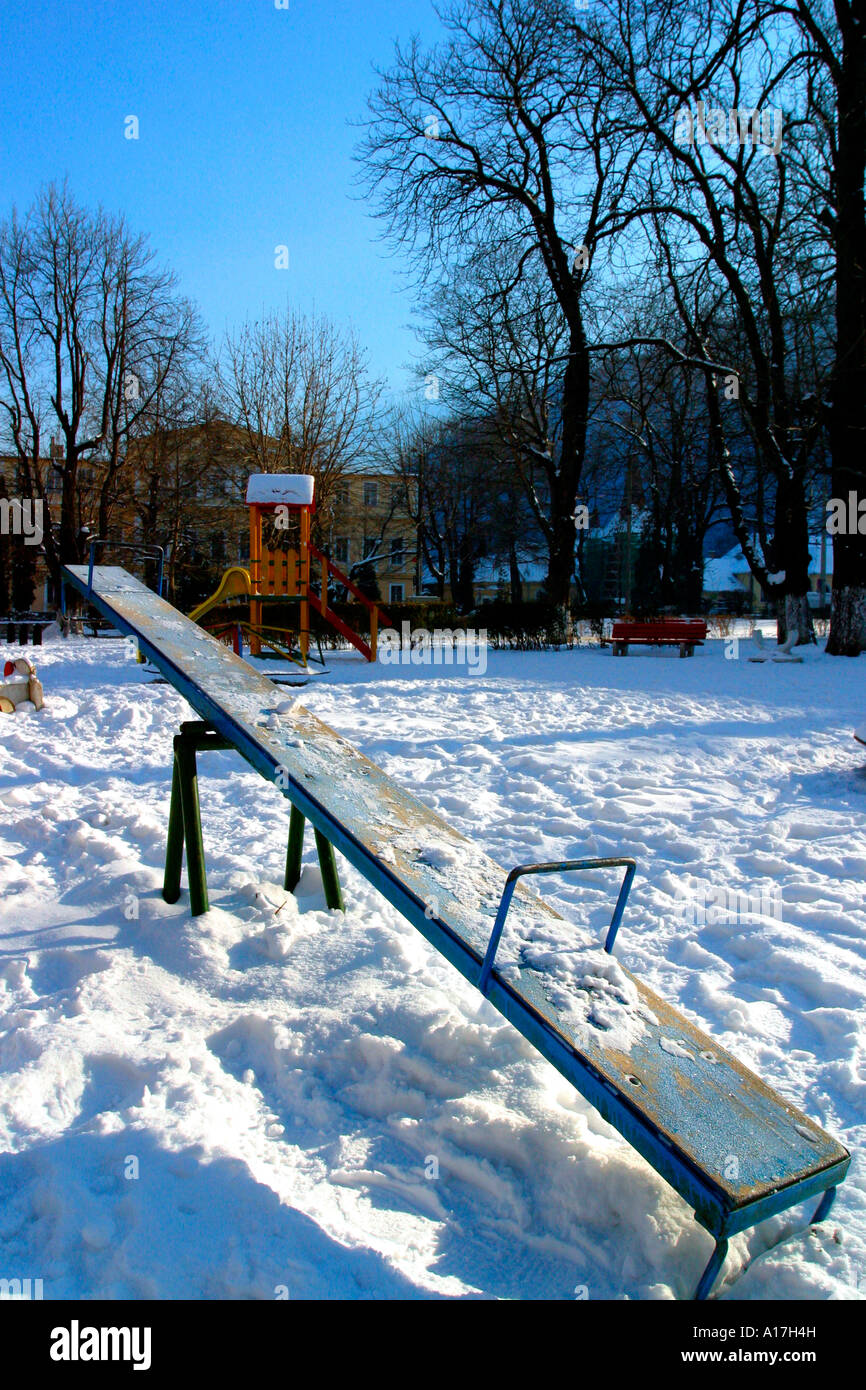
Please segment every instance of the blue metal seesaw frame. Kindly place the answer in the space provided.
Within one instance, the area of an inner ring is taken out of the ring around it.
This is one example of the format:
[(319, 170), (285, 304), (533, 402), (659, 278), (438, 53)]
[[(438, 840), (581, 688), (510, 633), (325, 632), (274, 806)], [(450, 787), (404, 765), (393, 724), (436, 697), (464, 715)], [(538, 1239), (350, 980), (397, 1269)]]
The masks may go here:
[[(92, 591), (96, 552), (99, 546), (108, 545), (113, 549), (125, 549), (150, 559), (158, 559), (157, 585), (156, 592), (159, 597), (163, 595), (165, 551), (164, 547), (157, 545), (121, 542), (98, 537), (92, 539), (89, 544), (88, 561), (88, 576), (86, 589), (84, 595), (89, 603), (92, 599)], [(62, 579), (60, 589), (60, 612), (65, 616), (66, 612), (65, 579)]]
[[(625, 873), (604, 944), (611, 954), (636, 867), (631, 859), (583, 859), (517, 866), (507, 876), (469, 841), (299, 704), (284, 712), (273, 708), (280, 689), (121, 568), (72, 566), (64, 576), (120, 630), (135, 637), (142, 651), (192, 706), (202, 721), (290, 800), (294, 816), (303, 816), (336, 849), (553, 1065), (692, 1207), (696, 1219), (716, 1241), (694, 1296), (706, 1298), (721, 1268), (730, 1236), (798, 1204), (821, 1197), (811, 1222), (823, 1220), (851, 1163), (845, 1148), (624, 968), (651, 1020), (626, 1054), (616, 1050), (596, 1028), (574, 1035), (546, 993), (544, 971), (510, 961), (507, 976), (496, 964), (509, 911), (518, 914), (522, 928), (566, 926), (554, 908), (519, 882), (527, 875), (622, 867)], [(199, 796), (193, 769), (184, 814), (189, 870)], [(430, 857), (424, 843), (449, 847), (451, 855)]]
[[(486, 995), (495, 957), (518, 879), (526, 875), (549, 874), (624, 866), (626, 870), (604, 943), (604, 950), (612, 956), (613, 947), (624, 912), (636, 870), (636, 861), (630, 858), (593, 858), (539, 863), (516, 866), (508, 874), (477, 984), (479, 991)], [(723, 1264), (729, 1245), (728, 1237), (741, 1227), (728, 1226), (717, 1237), (714, 1249), (696, 1289), (694, 1299), (699, 1302), (707, 1297)], [(809, 1224), (815, 1224), (826, 1218), (833, 1204), (838, 1189), (835, 1186), (825, 1189)]]

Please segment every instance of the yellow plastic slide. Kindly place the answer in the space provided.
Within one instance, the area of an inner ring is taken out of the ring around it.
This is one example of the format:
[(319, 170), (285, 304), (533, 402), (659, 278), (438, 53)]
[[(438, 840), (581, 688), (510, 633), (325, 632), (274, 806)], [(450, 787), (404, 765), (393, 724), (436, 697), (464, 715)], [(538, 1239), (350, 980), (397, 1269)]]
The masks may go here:
[(251, 582), (248, 570), (242, 567), (230, 567), (224, 572), (220, 583), (217, 589), (211, 596), (190, 612), (189, 616), (193, 621), (197, 621), (213, 608), (218, 606), (230, 597), (241, 596), (249, 596), (251, 592)]

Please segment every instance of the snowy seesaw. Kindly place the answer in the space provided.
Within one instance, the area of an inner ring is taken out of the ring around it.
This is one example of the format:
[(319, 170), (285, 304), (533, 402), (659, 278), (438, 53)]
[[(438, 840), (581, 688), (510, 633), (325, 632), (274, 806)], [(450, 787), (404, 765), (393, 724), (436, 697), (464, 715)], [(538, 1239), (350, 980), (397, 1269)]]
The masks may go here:
[[(290, 804), (285, 886), (292, 891), (299, 880), (305, 822), (314, 828), (328, 907), (343, 908), (335, 851), (339, 851), (601, 1114), (683, 1198), (715, 1242), (693, 1296), (707, 1297), (723, 1265), (730, 1237), (800, 1203), (817, 1201), (810, 1222), (824, 1220), (851, 1161), (844, 1147), (623, 967), (612, 954), (636, 867), (629, 858), (567, 860), (504, 870), (298, 703), (286, 702), (271, 681), (121, 568), (91, 566), (67, 567), (64, 578), (121, 631), (136, 638), (140, 649), (194, 708), (200, 720), (182, 724), (175, 740), (163, 897), (179, 901), (184, 850), (192, 915), (208, 911), (208, 897), (200, 815), (197, 756), (212, 749), (234, 749), (263, 777), (280, 788)], [(603, 945), (564, 954), (538, 950), (539, 940), (573, 947), (576, 930), (526, 882), (547, 874), (609, 869), (625, 871)], [(562, 960), (577, 958), (579, 968), (564, 975)]]

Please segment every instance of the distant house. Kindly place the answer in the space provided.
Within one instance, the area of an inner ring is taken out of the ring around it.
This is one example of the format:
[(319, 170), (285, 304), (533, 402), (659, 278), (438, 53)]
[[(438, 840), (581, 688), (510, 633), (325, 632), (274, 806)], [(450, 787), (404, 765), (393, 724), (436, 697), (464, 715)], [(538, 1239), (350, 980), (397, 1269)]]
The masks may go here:
[[(47, 514), (41, 522), (44, 530), (50, 522), (53, 528), (59, 527), (61, 507), (63, 447), (52, 437), (50, 455), (38, 460), (38, 473), (42, 483), (44, 508)], [(95, 528), (99, 499), (99, 489), (102, 478), (100, 462), (87, 459), (79, 463), (77, 476), (76, 513), (82, 536)], [(34, 589), (32, 609), (37, 612), (50, 611), (54, 605), (49, 574), (45, 559), (44, 544), (32, 546), (34, 564), (33, 577)], [(0, 457), (0, 497), (11, 500), (19, 497), (19, 461), (16, 455), (3, 453)], [(0, 595), (0, 609), (10, 608), (8, 536), (4, 533), (0, 538)], [(29, 501), (35, 505), (39, 499), (33, 496)]]
[[(753, 609), (759, 608), (765, 601), (761, 586), (752, 574), (740, 546), (736, 545), (724, 555), (706, 561), (704, 571), (704, 596), (709, 601), (723, 604), (726, 596), (747, 595), (747, 606)], [(822, 607), (828, 602), (833, 572), (832, 544), (825, 537), (810, 539), (810, 587), (809, 602), (815, 607)]]
[[(474, 588), (476, 603), (502, 597), (511, 598), (511, 580), (510, 567), (506, 562), (489, 559), (481, 559), (476, 564), (474, 572)], [(518, 565), (521, 581), (521, 597), (523, 601), (532, 601), (536, 599), (543, 587), (548, 567), (544, 561), (518, 559)]]
[(420, 591), (417, 531), (412, 515), (415, 499), (408, 496), (407, 489), (416, 485), (392, 473), (359, 471), (344, 474), (337, 485), (326, 543), (333, 563), (350, 576), (362, 566), (368, 566), (375, 574), (383, 603), (400, 603), (417, 595)]

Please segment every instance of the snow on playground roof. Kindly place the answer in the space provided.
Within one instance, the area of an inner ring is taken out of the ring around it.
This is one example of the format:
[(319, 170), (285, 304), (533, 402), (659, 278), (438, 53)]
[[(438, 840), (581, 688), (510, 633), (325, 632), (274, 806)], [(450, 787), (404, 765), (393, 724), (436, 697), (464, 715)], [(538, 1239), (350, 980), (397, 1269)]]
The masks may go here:
[(249, 477), (245, 503), (268, 506), (272, 505), (311, 506), (313, 502), (314, 488), (314, 477), (309, 474), (254, 474)]

